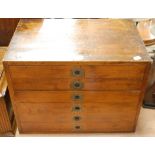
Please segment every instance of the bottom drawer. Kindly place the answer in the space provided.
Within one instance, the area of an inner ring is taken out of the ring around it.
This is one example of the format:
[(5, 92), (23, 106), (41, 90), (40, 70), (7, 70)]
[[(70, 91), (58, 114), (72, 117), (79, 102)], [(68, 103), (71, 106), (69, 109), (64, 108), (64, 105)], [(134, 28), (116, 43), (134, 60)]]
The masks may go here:
[(41, 122), (43, 123), (26, 122), (21, 122), (20, 124), (21, 126), (21, 130), (19, 127), (19, 132), (22, 133), (38, 134), (39, 133), (43, 134), (52, 133), (69, 133), (73, 132), (72, 129), (71, 125), (67, 123), (62, 123), (50, 124), (46, 122), (46, 123)]
[[(16, 103), (17, 110), (21, 128), (19, 131), (23, 133), (70, 133), (75, 132), (79, 133), (94, 132), (126, 132), (134, 130), (138, 103), (119, 102), (115, 103), (77, 103), (81, 107), (79, 111), (73, 111), (73, 103)], [(81, 120), (74, 120), (75, 116), (79, 116)]]
[[(17, 116), (20, 120), (19, 131), (22, 132), (35, 133), (54, 132), (58, 131), (59, 132), (71, 130), (70, 125), (72, 121), (71, 118), (71, 105), (68, 103), (34, 103), (16, 103), (17, 113), (18, 116)], [(20, 125), (21, 127), (23, 129), (20, 129)]]
[(136, 125), (136, 121), (137, 113), (139, 112), (138, 107), (138, 102), (136, 103), (132, 103), (120, 102), (118, 103), (95, 103), (97, 104), (92, 103), (83, 105), (83, 118), (81, 118), (81, 132), (82, 130), (85, 132), (123, 132), (134, 131), (135, 125)]

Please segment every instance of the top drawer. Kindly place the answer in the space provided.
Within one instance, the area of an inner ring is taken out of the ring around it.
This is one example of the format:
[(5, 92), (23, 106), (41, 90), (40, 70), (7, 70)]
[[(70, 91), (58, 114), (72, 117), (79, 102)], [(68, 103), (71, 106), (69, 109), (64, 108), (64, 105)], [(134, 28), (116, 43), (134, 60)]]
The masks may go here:
[(115, 65), (97, 66), (88, 66), (81, 66), (77, 67), (71, 66), (54, 66), (50, 65), (52, 66), (10, 66), (9, 68), (12, 81), (14, 89), (17, 90), (55, 90), (56, 88), (59, 90), (69, 90), (71, 81), (78, 80), (80, 80), (83, 84), (84, 82), (84, 90), (104, 90), (108, 88), (109, 86), (109, 90), (136, 89), (136, 90), (142, 87), (141, 86), (142, 80), (144, 75), (145, 67), (144, 65), (130, 65), (132, 66), (119, 65), (113, 66)]
[(121, 78), (130, 79), (143, 79), (145, 69), (146, 65), (141, 63), (132, 65), (132, 62), (131, 65), (122, 65), (124, 64), (116, 65), (103, 65), (105, 66), (98, 65), (94, 65), (74, 66), (57, 66), (53, 65), (49, 66), (11, 66), (9, 67), (12, 79), (13, 78), (20, 78), (35, 77), (39, 77), (45, 79), (48, 77), (49, 78), (71, 78), (76, 77), (95, 78), (112, 78), (117, 79)]

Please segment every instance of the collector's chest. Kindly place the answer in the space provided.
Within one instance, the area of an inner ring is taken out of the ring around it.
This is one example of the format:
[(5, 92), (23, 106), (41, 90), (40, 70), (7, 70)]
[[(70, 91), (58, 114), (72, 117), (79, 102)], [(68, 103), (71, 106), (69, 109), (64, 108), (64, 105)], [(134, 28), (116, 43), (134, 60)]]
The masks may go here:
[(19, 23), (6, 55), (3, 62), (8, 82), (8, 85), (19, 130), (22, 133), (62, 133), (113, 132), (130, 132), (135, 130), (141, 104), (143, 98), (150, 66), (150, 60), (147, 54), (133, 22), (129, 20), (91, 19), (22, 19)]

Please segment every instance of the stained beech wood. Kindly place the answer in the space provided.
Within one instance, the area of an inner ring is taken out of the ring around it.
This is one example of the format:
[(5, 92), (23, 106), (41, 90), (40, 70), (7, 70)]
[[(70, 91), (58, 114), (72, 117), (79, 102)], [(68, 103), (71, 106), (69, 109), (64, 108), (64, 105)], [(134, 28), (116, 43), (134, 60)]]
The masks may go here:
[(74, 87), (73, 89), (72, 85), (74, 81), (79, 81), (83, 83), (83, 88), (79, 89), (82, 90), (127, 90), (125, 89), (132, 90), (141, 90), (142, 86), (142, 80), (121, 79), (79, 79), (81, 78), (75, 79), (54, 79), (46, 78), (46, 80), (43, 80), (39, 78), (30, 78), (32, 79), (24, 78), (17, 78), (13, 80), (13, 84), (14, 90), (18, 91), (29, 90), (39, 90), (37, 91), (44, 90), (52, 90), (50, 91), (57, 90), (63, 90), (61, 91), (68, 90), (74, 90)]
[(50, 19), (21, 19), (17, 27), (16, 32), (10, 44), (8, 53), (5, 58), (5, 61), (38, 61), (43, 62), (48, 61), (52, 62), (57, 61), (66, 61), (64, 62), (80, 61), (129, 61), (138, 61), (134, 59), (135, 56), (139, 56), (142, 58), (137, 62), (142, 61), (148, 61), (149, 59), (144, 45), (139, 35), (135, 25), (131, 20), (113, 19)]
[[(47, 66), (25, 66), (27, 65), (21, 66), (11, 66), (9, 67), (11, 76), (13, 78), (31, 78), (35, 76), (43, 80), (48, 80), (45, 78), (49, 77), (47, 78), (54, 79), (71, 78), (75, 77), (72, 74), (72, 70), (78, 68), (78, 67), (83, 69), (84, 71), (84, 75), (81, 77), (90, 78), (113, 78), (136, 79), (143, 79), (144, 75), (144, 71), (146, 67), (146, 64), (134, 64), (136, 65), (128, 64), (129, 65), (115, 63), (107, 64), (108, 65), (104, 64), (99, 66), (93, 65), (87, 65), (83, 66), (77, 65), (73, 63), (73, 66), (67, 65), (60, 66), (52, 64)], [(41, 73), (44, 72), (44, 74)]]
[(69, 103), (67, 102), (73, 103), (74, 101), (71, 97), (75, 94), (80, 94), (84, 97), (82, 97), (83, 103), (87, 102), (88, 103), (92, 101), (96, 102), (131, 102), (138, 102), (140, 93), (139, 91), (100, 91), (20, 91), (14, 93), (14, 98), (15, 102), (21, 102), (25, 103), (26, 102), (30, 103), (49, 102), (58, 102)]
[[(22, 19), (19, 23), (3, 62), (5, 70), (17, 121), (20, 133), (77, 133), (100, 132), (132, 132), (135, 130), (144, 94), (151, 62), (144, 45), (140, 37), (134, 24), (131, 20), (115, 19)], [(76, 69), (82, 70), (82, 73), (79, 77), (71, 72)], [(79, 85), (71, 85), (75, 81), (80, 81), (80, 89), (76, 89)], [(75, 111), (75, 106), (79, 106), (80, 110)]]
[[(17, 111), (18, 110), (20, 117), (22, 121), (22, 128), (28, 132), (36, 132), (36, 129), (38, 132), (45, 133), (50, 131), (57, 132), (79, 132), (73, 129), (76, 125), (80, 124), (81, 130), (84, 132), (94, 132), (123, 131), (125, 128), (128, 132), (133, 130), (135, 116), (136, 112), (136, 108), (138, 104), (138, 102), (132, 103), (134, 102), (128, 103), (124, 102), (114, 103), (116, 102), (95, 103), (90, 102), (87, 104), (85, 103), (81, 106), (82, 108), (80, 113), (81, 119), (80, 123), (76, 122), (77, 123), (73, 123), (73, 118), (70, 116), (74, 116), (78, 115), (78, 112), (73, 112), (72, 109), (72, 104), (66, 103), (34, 103), (36, 104), (30, 103), (18, 103)], [(109, 111), (114, 114), (113, 115), (109, 115)], [(57, 117), (53, 117), (53, 115), (57, 115)], [(35, 127), (39, 127), (38, 129)], [(120, 111), (121, 108), (121, 113)]]

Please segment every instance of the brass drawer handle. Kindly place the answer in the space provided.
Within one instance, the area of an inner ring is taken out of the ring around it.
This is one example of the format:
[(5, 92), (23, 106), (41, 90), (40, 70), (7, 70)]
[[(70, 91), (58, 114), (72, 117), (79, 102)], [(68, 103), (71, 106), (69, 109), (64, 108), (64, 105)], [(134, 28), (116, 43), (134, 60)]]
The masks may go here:
[(75, 129), (80, 129), (81, 128), (78, 124), (76, 127), (75, 125)]
[(80, 94), (74, 94), (73, 96), (72, 94), (72, 99), (76, 101), (82, 100), (83, 96)]
[(78, 81), (73, 81), (71, 85), (71, 88), (74, 89), (82, 89), (84, 85), (82, 82)]
[(82, 108), (78, 105), (77, 105), (73, 107), (73, 111), (80, 111), (81, 109)]
[(74, 116), (74, 118), (72, 118), (76, 121), (78, 121), (82, 118), (79, 116)]
[(76, 68), (72, 70), (72, 76), (79, 77), (80, 77), (84, 75), (84, 71), (80, 68)]

